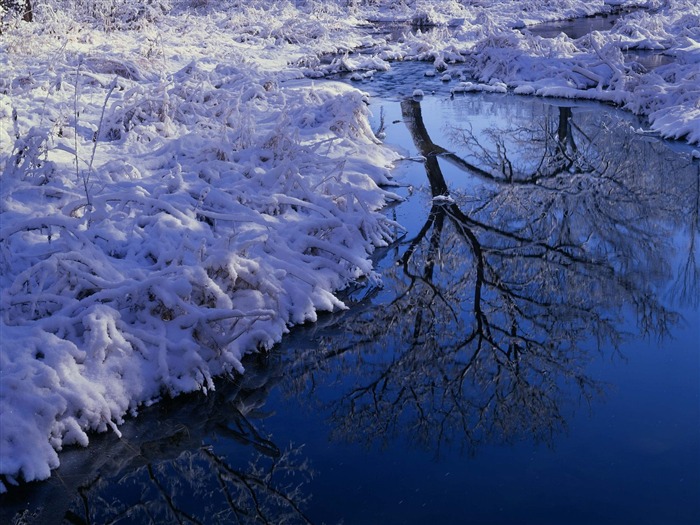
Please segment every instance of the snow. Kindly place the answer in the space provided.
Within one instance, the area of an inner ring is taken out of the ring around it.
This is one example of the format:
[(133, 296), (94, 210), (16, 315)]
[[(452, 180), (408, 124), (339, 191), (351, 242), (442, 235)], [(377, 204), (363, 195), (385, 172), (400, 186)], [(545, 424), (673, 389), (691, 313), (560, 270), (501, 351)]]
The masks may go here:
[[(392, 199), (390, 169), (398, 154), (379, 142), (370, 128), (362, 82), (390, 68), (393, 60), (425, 60), (433, 63), (415, 97), (430, 91), (430, 82), (459, 79), (452, 92), (480, 91), (588, 99), (612, 103), (648, 118), (650, 132), (700, 145), (700, 8), (695, 1), (512, 0), (296, 1), (153, 0), (147, 4), (125, 0), (86, 10), (83, 2), (36, 0), (33, 24), (0, 10), (0, 242), (0, 491), (22, 480), (46, 479), (59, 464), (59, 451), (69, 444), (88, 445), (90, 431), (115, 431), (142, 406), (181, 392), (213, 389), (215, 376), (242, 371), (243, 354), (272, 347), (292, 325), (316, 320), (317, 312), (345, 308), (335, 293), (362, 276), (373, 277), (370, 253), (391, 240), (395, 226), (380, 211)], [(546, 40), (527, 30), (534, 23), (606, 12), (615, 4), (653, 7), (625, 15), (610, 32), (594, 32), (575, 41), (563, 34)], [(674, 61), (651, 71), (625, 61), (625, 49), (661, 50)], [(379, 20), (404, 29), (398, 39), (367, 25)], [(324, 78), (336, 74), (350, 74), (354, 87)]]
[(501, 82), (493, 82), (489, 84), (485, 84), (468, 82), (461, 82), (450, 90), (453, 93), (481, 92), (502, 93), (507, 93), (507, 86)]

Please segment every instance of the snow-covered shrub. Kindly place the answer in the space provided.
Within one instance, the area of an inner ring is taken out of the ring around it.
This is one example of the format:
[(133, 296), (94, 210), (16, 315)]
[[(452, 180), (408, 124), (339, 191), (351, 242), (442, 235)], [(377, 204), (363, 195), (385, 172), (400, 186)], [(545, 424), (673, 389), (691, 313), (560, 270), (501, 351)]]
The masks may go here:
[(19, 136), (15, 142), (13, 150), (4, 168), (7, 176), (17, 176), (26, 179), (36, 179), (38, 184), (46, 183), (54, 169), (54, 163), (47, 159), (49, 148), (50, 132), (45, 129), (35, 128), (31, 128), (25, 135)]
[(568, 73), (557, 66), (561, 60), (570, 60), (579, 49), (570, 39), (562, 38), (544, 39), (515, 31), (503, 31), (481, 39), (467, 59), (468, 70), (474, 77), (483, 82), (488, 82), (494, 79), (510, 82), (526, 80), (533, 81), (543, 78), (552, 78), (553, 74), (564, 76)]
[(25, 21), (32, 21), (33, 17), (33, 12), (31, 0), (0, 0), (0, 19), (6, 15), (14, 16), (20, 18)]
[(64, 17), (72, 18), (74, 20), (90, 23), (103, 30), (114, 30), (137, 29), (148, 23), (154, 22), (170, 11), (172, 4), (171, 0), (145, 0), (141, 1), (131, 0), (45, 0), (43, 9), (48, 8), (50, 12), (59, 13)]
[(0, 36), (9, 29), (15, 27), (22, 21), (29, 22), (33, 20), (33, 11), (29, 0), (0, 0)]
[[(37, 71), (19, 93), (0, 97), (1, 143), (0, 314), (2, 379), (0, 386), (1, 443), (0, 470), (6, 482), (44, 478), (58, 464), (55, 451), (70, 443), (87, 444), (89, 431), (114, 428), (143, 403), (181, 392), (213, 388), (212, 377), (239, 369), (242, 353), (272, 346), (291, 325), (315, 319), (317, 311), (344, 308), (333, 292), (371, 271), (368, 253), (391, 238), (390, 223), (377, 211), (391, 195), (377, 186), (387, 182), (386, 167), (395, 156), (377, 143), (369, 127), (364, 96), (347, 86), (283, 87), (272, 74), (231, 52), (224, 61), (196, 60), (170, 74), (155, 76), (142, 64), (115, 56), (93, 55)], [(28, 100), (51, 100), (41, 115), (27, 111)], [(76, 176), (76, 160), (80, 173), (89, 172), (89, 185)]]

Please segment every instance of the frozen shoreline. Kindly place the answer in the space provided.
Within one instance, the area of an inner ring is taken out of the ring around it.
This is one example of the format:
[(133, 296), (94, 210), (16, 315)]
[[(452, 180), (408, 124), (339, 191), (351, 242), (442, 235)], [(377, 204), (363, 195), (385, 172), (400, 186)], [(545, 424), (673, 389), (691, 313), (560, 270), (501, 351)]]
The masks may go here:
[[(537, 2), (481, 2), (466, 6), (458, 2), (409, 2), (398, 9), (389, 2), (347, 9), (320, 2), (225, 4), (220, 10), (183, 1), (132, 27), (116, 27), (127, 19), (77, 21), (52, 7), (61, 2), (37, 3), (36, 22), (7, 26), (0, 36), (0, 179), (2, 186), (0, 308), (0, 493), (19, 480), (45, 479), (59, 463), (57, 451), (69, 444), (88, 445), (88, 431), (117, 430), (124, 417), (165, 395), (213, 387), (212, 377), (240, 370), (241, 355), (274, 345), (292, 325), (315, 319), (317, 311), (344, 307), (334, 293), (361, 276), (372, 276), (370, 253), (390, 241), (393, 226), (379, 211), (392, 198), (389, 169), (398, 156), (373, 137), (362, 93), (346, 85), (312, 80), (343, 70), (366, 74), (390, 67), (390, 60), (428, 60), (478, 89), (501, 88), (519, 93), (610, 101), (649, 118), (652, 132), (700, 144), (700, 8), (687, 0), (671, 2), (652, 17), (640, 11), (606, 34), (596, 33), (574, 41), (564, 36), (547, 40), (512, 28), (552, 19), (594, 14), (608, 8), (602, 1), (562, 0), (555, 9), (538, 10)], [(379, 17), (390, 21), (423, 17), (440, 25), (463, 19), (459, 28), (412, 33), (390, 43), (360, 29), (364, 21)], [(652, 72), (640, 72), (623, 63), (622, 48), (663, 49), (677, 61)], [(374, 55), (352, 55), (359, 48), (377, 49)], [(321, 58), (339, 55), (327, 64)]]

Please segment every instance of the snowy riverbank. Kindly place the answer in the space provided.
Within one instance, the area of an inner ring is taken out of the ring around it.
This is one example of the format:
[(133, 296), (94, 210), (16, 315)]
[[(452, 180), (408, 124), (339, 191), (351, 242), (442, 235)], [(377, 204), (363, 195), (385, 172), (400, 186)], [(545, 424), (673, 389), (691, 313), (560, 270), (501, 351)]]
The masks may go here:
[[(541, 8), (541, 2), (371, 2), (348, 8), (325, 2), (221, 2), (154, 1), (134, 12), (132, 1), (113, 2), (116, 9), (72, 12), (61, 1), (34, 1), (34, 23), (7, 21), (0, 36), (0, 175), (2, 202), (0, 221), (0, 418), (0, 492), (17, 480), (45, 479), (58, 464), (57, 451), (70, 444), (88, 445), (88, 431), (117, 430), (124, 417), (165, 395), (212, 387), (213, 376), (239, 370), (242, 354), (273, 345), (291, 325), (314, 319), (317, 311), (344, 307), (333, 294), (360, 276), (373, 276), (369, 257), (375, 247), (389, 243), (395, 228), (379, 211), (391, 199), (389, 169), (398, 156), (378, 141), (369, 126), (365, 96), (345, 84), (312, 80), (339, 71), (357, 71), (360, 79), (388, 67), (394, 59), (433, 60), (459, 91), (461, 81), (483, 89), (494, 86), (519, 93), (612, 101), (649, 118), (653, 132), (700, 143), (700, 8), (689, 0), (647, 3), (661, 11), (635, 13), (608, 34), (596, 33), (575, 41), (563, 36), (547, 40), (516, 29), (544, 20), (589, 14), (610, 9), (603, 1), (563, 0)], [(397, 40), (367, 29), (367, 20), (434, 22), (458, 27), (407, 33)], [(664, 49), (676, 62), (650, 73), (625, 63), (621, 48)]]

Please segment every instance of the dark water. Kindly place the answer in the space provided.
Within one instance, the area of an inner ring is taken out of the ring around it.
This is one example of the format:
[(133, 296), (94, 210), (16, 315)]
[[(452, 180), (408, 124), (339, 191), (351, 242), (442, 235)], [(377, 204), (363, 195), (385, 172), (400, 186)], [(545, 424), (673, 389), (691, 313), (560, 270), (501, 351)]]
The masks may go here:
[(350, 308), (294, 330), (271, 355), (250, 357), (244, 377), (220, 382), (215, 394), (190, 396), (154, 406), (124, 426), (121, 441), (111, 434), (95, 437), (88, 449), (64, 452), (61, 467), (51, 480), (13, 491), (2, 498), (1, 522), (54, 523), (427, 523), (688, 524), (700, 522), (700, 161), (692, 159), (689, 148), (636, 133), (641, 124), (630, 116), (596, 104), (561, 103), (507, 95), (447, 96), (439, 81), (434, 81), (436, 95), (417, 100), (403, 95), (426, 84), (420, 65), (407, 65), (361, 86), (381, 95), (394, 84), (392, 97), (375, 97), (373, 125), (412, 159), (400, 162), (396, 175), (407, 201), (386, 211), (402, 226), (395, 243), (374, 256), (383, 282), (363, 282), (345, 293)]
[[(563, 33), (573, 39), (578, 39), (594, 31), (610, 31), (619, 19), (641, 9), (631, 9), (621, 10), (608, 14), (603, 14), (589, 17), (543, 23), (527, 27), (526, 31), (545, 38), (553, 38)], [(627, 64), (636, 63), (642, 66), (645, 70), (649, 71), (673, 62), (673, 57), (665, 55), (661, 51), (632, 49), (623, 51)]]
[(629, 13), (629, 11), (625, 11), (612, 14), (604, 14), (588, 17), (542, 23), (528, 27), (528, 31), (534, 34), (547, 38), (553, 38), (563, 33), (573, 39), (582, 37), (593, 31), (609, 31), (614, 25), (620, 17)]

